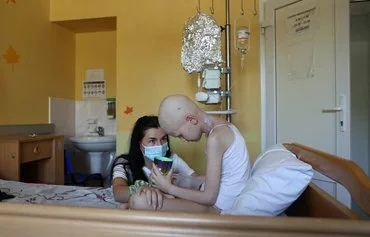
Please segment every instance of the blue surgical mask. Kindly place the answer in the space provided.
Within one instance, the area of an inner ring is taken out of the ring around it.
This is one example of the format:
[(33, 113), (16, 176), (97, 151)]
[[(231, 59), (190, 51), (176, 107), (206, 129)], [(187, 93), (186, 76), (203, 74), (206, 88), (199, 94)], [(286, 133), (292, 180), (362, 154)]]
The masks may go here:
[(155, 146), (146, 146), (142, 145), (144, 148), (144, 156), (146, 157), (152, 161), (154, 161), (154, 158), (157, 157), (161, 156), (165, 156), (168, 150), (169, 150), (168, 145), (168, 143), (164, 143), (166, 144)]

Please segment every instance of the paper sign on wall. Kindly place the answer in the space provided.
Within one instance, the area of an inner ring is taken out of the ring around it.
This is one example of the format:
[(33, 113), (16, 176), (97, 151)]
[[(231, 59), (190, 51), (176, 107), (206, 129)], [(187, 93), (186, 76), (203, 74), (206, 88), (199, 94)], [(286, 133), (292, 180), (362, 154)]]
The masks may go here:
[(288, 16), (287, 21), (288, 32), (292, 34), (297, 34), (302, 33), (309, 30), (313, 27), (315, 14), (316, 10), (316, 7), (314, 7), (304, 11), (296, 13), (292, 15)]
[(106, 96), (106, 83), (104, 79), (104, 69), (87, 69), (86, 72), (85, 80), (83, 82), (83, 91), (82, 91), (84, 100), (85, 99), (94, 98), (105, 98)]
[(86, 72), (85, 80), (88, 81), (104, 81), (104, 69), (87, 69)]
[(287, 75), (289, 79), (310, 79), (314, 78), (314, 70), (315, 66), (314, 61), (314, 46), (312, 40), (307, 40), (288, 46), (288, 65), (289, 71)]
[(315, 36), (316, 20), (318, 11), (317, 6), (311, 6), (302, 11), (298, 11), (295, 13), (288, 16), (285, 23), (287, 32), (285, 40), (287, 44), (287, 58), (289, 71), (287, 75), (289, 79), (313, 79), (315, 75), (315, 47), (314, 49), (315, 41)]

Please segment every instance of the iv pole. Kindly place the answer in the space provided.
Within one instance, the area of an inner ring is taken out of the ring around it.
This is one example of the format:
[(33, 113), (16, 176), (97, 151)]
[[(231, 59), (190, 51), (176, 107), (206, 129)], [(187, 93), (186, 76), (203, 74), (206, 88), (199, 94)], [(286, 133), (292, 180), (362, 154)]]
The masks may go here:
[[(219, 111), (222, 112), (227, 112), (225, 113), (221, 113), (227, 115), (226, 116), (226, 120), (229, 122), (233, 122), (231, 120), (231, 115), (234, 113), (231, 110), (231, 57), (231, 42), (230, 38), (231, 33), (230, 16), (230, 0), (225, 0), (226, 6), (226, 24), (224, 28), (220, 27), (225, 31), (225, 47), (226, 61), (225, 59), (226, 66), (225, 68), (221, 68), (221, 73), (226, 75), (225, 76), (225, 90), (223, 93), (221, 90), (221, 96), (223, 96), (227, 99), (225, 100), (226, 106), (226, 111)], [(200, 10), (200, 0), (198, 0), (198, 4), (197, 11), (199, 14)], [(213, 2), (212, 0), (212, 5), (211, 10), (212, 14), (214, 13)], [(207, 112), (211, 114), (212, 111)]]
[[(226, 89), (225, 93), (226, 101), (226, 110), (229, 111), (231, 110), (231, 55), (230, 34), (230, 27), (231, 29), (230, 22), (230, 0), (226, 0), (226, 21), (225, 30), (226, 36), (225, 40), (226, 48), (226, 78), (225, 76), (226, 82)], [(225, 119), (229, 122), (231, 122), (231, 114), (227, 114)]]

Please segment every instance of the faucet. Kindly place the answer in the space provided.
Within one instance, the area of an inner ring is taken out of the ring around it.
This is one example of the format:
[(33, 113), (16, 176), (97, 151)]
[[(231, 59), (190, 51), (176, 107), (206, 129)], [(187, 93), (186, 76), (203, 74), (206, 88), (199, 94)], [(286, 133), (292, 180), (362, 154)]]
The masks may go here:
[(98, 126), (96, 132), (97, 130), (98, 135), (100, 136), (104, 136), (104, 128), (100, 126)]

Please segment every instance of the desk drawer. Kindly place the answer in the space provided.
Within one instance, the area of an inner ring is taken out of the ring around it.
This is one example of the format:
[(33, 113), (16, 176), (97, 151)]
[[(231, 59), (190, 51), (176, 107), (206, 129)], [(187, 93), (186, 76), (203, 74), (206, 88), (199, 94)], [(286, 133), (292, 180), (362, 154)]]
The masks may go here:
[(21, 163), (29, 162), (38, 160), (52, 157), (53, 153), (53, 140), (41, 140), (43, 141), (38, 141), (22, 143), (21, 146), (20, 150), (21, 156)]

